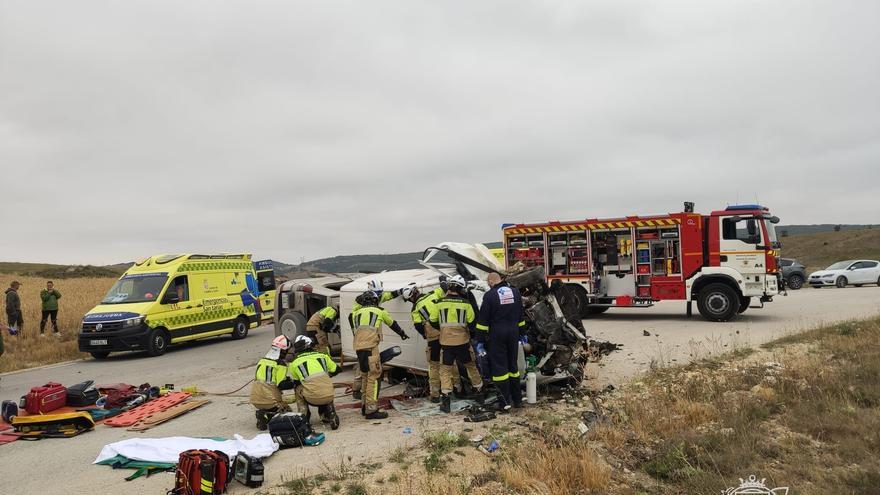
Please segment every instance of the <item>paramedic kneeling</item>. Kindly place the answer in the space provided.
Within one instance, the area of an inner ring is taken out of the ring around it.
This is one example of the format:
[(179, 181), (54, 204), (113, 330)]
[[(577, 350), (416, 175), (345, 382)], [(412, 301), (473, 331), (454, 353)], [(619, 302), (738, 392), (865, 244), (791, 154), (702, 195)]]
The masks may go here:
[(289, 407), (283, 400), (280, 386), (287, 376), (287, 368), (282, 361), (289, 347), (288, 338), (282, 335), (274, 339), (269, 351), (264, 358), (260, 359), (257, 365), (254, 382), (251, 386), (250, 402), (256, 409), (257, 429), (266, 431), (269, 419), (277, 413), (290, 411)]

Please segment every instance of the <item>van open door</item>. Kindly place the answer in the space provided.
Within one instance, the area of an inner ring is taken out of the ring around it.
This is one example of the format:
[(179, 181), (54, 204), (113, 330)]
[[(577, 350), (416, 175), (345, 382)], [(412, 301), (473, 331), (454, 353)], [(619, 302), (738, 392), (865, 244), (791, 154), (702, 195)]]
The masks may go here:
[(254, 268), (256, 274), (257, 284), (261, 309), (261, 321), (273, 319), (276, 290), (276, 285), (273, 260), (260, 260), (253, 262)]

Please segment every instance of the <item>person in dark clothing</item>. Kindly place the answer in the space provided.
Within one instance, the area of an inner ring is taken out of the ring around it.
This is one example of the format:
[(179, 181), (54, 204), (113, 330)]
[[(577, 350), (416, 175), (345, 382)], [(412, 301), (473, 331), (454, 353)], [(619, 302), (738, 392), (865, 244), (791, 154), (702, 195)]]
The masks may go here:
[(57, 323), (58, 301), (61, 297), (60, 292), (55, 289), (52, 281), (48, 281), (46, 289), (42, 290), (40, 294), (42, 314), (40, 325), (40, 334), (44, 336), (44, 330), (48, 319), (51, 318), (54, 334), (58, 337), (60, 334)]
[(493, 272), (488, 276), (487, 281), (491, 288), (484, 296), (477, 321), (477, 353), (482, 356), (488, 352), (492, 380), (499, 392), (500, 398), (498, 408), (502, 411), (508, 411), (512, 407), (521, 408), (522, 396), (518, 358), (520, 332), (525, 330), (524, 312), (521, 295), (517, 289), (503, 282), (499, 274)]
[(23, 329), (23, 321), (21, 307), (21, 303), (18, 291), (20, 284), (18, 281), (13, 281), (10, 286), (5, 292), (6, 298), (6, 310), (8, 325), (11, 327), (16, 327), (20, 333)]

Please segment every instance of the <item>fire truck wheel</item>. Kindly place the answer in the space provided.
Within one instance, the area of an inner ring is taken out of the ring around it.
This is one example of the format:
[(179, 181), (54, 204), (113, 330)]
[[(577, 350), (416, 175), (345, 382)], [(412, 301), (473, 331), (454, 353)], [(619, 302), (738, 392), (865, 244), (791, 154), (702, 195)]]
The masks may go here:
[(588, 308), (588, 298), (586, 290), (579, 286), (572, 284), (565, 284), (559, 289), (559, 293), (558, 301), (564, 314), (569, 315), (576, 312), (582, 318), (586, 317), (590, 314), (590, 308)]
[(751, 302), (751, 297), (744, 297), (740, 299), (740, 305), (738, 311), (739, 315), (745, 312), (749, 307)]
[(737, 315), (740, 308), (740, 298), (736, 291), (728, 285), (721, 283), (716, 283), (708, 285), (700, 291), (698, 298), (698, 308), (701, 315), (708, 321), (728, 321), (732, 319)]

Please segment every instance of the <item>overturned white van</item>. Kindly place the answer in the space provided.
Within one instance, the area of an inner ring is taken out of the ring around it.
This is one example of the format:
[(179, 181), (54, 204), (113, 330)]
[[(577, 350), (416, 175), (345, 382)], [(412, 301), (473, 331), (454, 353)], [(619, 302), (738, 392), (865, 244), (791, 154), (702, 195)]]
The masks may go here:
[[(389, 271), (350, 278), (336, 276), (293, 280), (287, 282), (279, 288), (276, 304), (276, 335), (284, 334), (290, 337), (305, 333), (305, 321), (323, 306), (338, 300), (340, 305), (340, 325), (337, 335), (330, 338), (335, 352), (341, 353), (346, 361), (354, 361), (353, 336), (347, 320), (355, 298), (366, 290), (368, 281), (380, 281), (387, 292), (415, 283), (424, 292), (438, 288), (440, 275), (462, 275), (469, 283), (475, 303), (479, 305), (488, 286), (485, 281), (491, 271), (505, 272), (495, 257), (484, 245), (447, 242), (426, 249), (420, 262), (424, 268), (418, 269)], [(522, 367), (526, 364), (525, 355), (534, 355), (543, 382), (548, 379), (579, 377), (586, 359), (587, 340), (578, 314), (576, 301), (566, 301), (562, 292), (557, 299), (557, 290), (545, 284), (542, 269), (533, 269), (525, 271), (506, 273), (506, 280), (522, 292), (528, 326), (529, 343), (523, 346)], [(422, 371), (427, 371), (425, 343), (415, 330), (411, 318), (411, 303), (397, 298), (382, 305), (401, 326), (410, 338), (403, 342), (394, 332), (386, 331), (380, 349), (399, 346), (403, 352), (389, 363), (393, 366)]]

